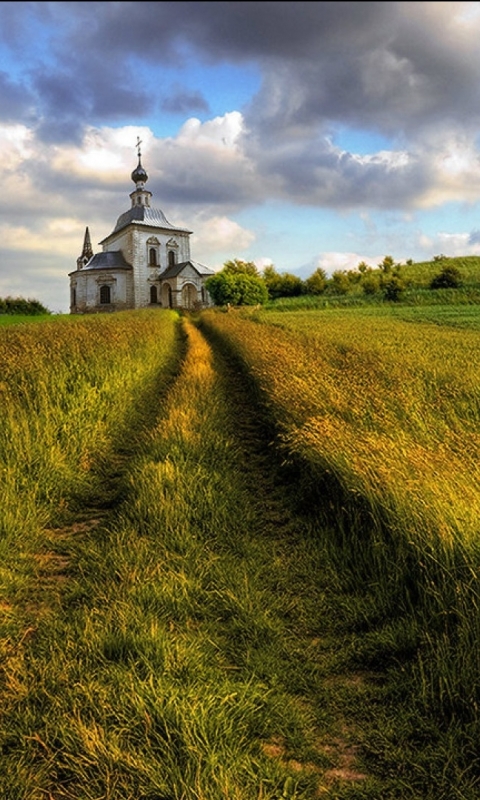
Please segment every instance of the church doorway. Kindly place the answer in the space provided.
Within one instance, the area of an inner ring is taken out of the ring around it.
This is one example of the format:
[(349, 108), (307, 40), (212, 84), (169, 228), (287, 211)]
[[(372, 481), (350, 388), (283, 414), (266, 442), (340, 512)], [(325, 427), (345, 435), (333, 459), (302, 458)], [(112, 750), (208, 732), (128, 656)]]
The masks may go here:
[(163, 284), (161, 292), (162, 300), (162, 305), (168, 308), (172, 308), (172, 292), (171, 288), (169, 284)]
[(192, 284), (186, 284), (182, 290), (182, 307), (188, 310), (194, 309), (197, 302), (197, 291), (196, 287)]

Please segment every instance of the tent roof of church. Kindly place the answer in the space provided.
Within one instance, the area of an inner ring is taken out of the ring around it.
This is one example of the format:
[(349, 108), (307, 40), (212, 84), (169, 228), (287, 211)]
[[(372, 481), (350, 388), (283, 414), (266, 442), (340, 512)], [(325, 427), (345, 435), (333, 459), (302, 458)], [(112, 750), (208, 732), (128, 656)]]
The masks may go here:
[(115, 234), (132, 223), (143, 225), (151, 227), (186, 233), (193, 233), (184, 228), (174, 226), (167, 220), (163, 212), (159, 209), (152, 208), (142, 205), (131, 206), (129, 210), (120, 215), (111, 236)]
[(125, 269), (132, 270), (132, 266), (126, 261), (121, 251), (109, 251), (95, 254), (88, 262), (85, 266), (82, 271), (88, 270), (105, 269)]
[(169, 266), (165, 271), (160, 274), (160, 280), (177, 277), (187, 265), (191, 265), (199, 275), (211, 275), (215, 274), (213, 270), (206, 266), (195, 261), (190, 260)]

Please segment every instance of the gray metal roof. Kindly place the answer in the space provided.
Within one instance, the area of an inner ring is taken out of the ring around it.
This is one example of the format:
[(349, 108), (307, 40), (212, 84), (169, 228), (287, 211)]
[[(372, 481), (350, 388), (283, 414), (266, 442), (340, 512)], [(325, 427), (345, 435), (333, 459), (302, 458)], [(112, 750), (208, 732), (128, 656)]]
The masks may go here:
[(169, 230), (189, 233), (193, 232), (183, 228), (177, 227), (171, 224), (166, 218), (163, 212), (159, 209), (152, 208), (142, 205), (133, 206), (126, 212), (120, 215), (113, 231), (110, 236), (116, 233), (132, 223)]
[(107, 269), (125, 269), (132, 270), (132, 266), (125, 260), (122, 251), (109, 251), (95, 254), (88, 262), (85, 266), (82, 271), (88, 270)]
[(199, 275), (211, 275), (215, 274), (213, 270), (197, 262), (189, 260), (189, 261), (178, 263), (170, 266), (163, 272), (159, 276), (161, 280), (171, 278), (177, 277), (187, 265), (191, 265)]

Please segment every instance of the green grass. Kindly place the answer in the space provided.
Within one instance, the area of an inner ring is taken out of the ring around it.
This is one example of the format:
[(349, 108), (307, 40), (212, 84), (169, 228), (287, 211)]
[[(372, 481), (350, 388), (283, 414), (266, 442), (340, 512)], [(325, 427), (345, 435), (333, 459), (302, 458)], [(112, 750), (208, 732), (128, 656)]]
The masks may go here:
[[(362, 439), (362, 406), (368, 398), (366, 382), (358, 395), (352, 376), (383, 379), (381, 398), (416, 426), (412, 366), (428, 364), (430, 340), (477, 334), (475, 322), (469, 331), (451, 324), (451, 315), (415, 319), (416, 309), (394, 308), (388, 321), (378, 308), (274, 316), (269, 310), (248, 314), (202, 314), (198, 320), (137, 312), (6, 330), (0, 340), (9, 425), (5, 443), (18, 438), (19, 446), (1, 451), (13, 524), (1, 507), (0, 520), (10, 531), (1, 573), (0, 794), (7, 800), (173, 800), (313, 800), (316, 796), (346, 800), (477, 800), (480, 782), (475, 709), (468, 709), (466, 689), (477, 671), (478, 636), (471, 608), (462, 609), (469, 624), (460, 626), (446, 608), (462, 611), (458, 598), (476, 603), (476, 577), (460, 557), (439, 565), (432, 548), (420, 571), (440, 612), (437, 619), (407, 613), (403, 600), (405, 568), (412, 567), (410, 590), (414, 593), (418, 569), (417, 549), (406, 560), (401, 525), (382, 538), (358, 491), (328, 481), (312, 486), (310, 469), (318, 448), (292, 461), (278, 435), (293, 418), (305, 432), (318, 411), (318, 391), (347, 389), (342, 421), (352, 424), (336, 460), (348, 476), (350, 447)], [(448, 382), (449, 362), (443, 358), (443, 406), (458, 422), (468, 409), (475, 427), (475, 357)], [(248, 352), (269, 343), (283, 344), (258, 371)], [(393, 370), (380, 359), (403, 345), (408, 358)], [(335, 355), (329, 369), (314, 372), (322, 350)], [(62, 470), (48, 453), (58, 440), (66, 461)], [(351, 331), (372, 348), (364, 355)], [(34, 456), (25, 470), (25, 440)], [(321, 345), (321, 331), (329, 332), (328, 346)], [(232, 335), (246, 338), (243, 352)], [(331, 344), (347, 324), (337, 348)], [(299, 415), (303, 402), (309, 418)]]
[[(5, 326), (17, 325), (35, 322), (44, 322), (52, 320), (52, 315), (48, 314), (29, 315), (15, 314), (0, 314), (0, 326), (4, 327)], [(58, 315), (63, 317), (68, 315)]]

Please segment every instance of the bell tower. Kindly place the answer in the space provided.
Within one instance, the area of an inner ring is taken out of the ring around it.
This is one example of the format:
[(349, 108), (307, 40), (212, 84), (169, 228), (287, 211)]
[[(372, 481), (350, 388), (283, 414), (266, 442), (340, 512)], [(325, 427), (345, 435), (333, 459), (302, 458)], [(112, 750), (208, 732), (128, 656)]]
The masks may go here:
[(152, 195), (150, 191), (145, 189), (145, 184), (148, 180), (148, 176), (141, 163), (141, 153), (140, 146), (142, 142), (138, 136), (137, 138), (137, 146), (138, 164), (135, 170), (131, 174), (131, 178), (134, 182), (136, 186), (135, 190), (130, 195), (133, 207), (141, 206), (149, 208)]

